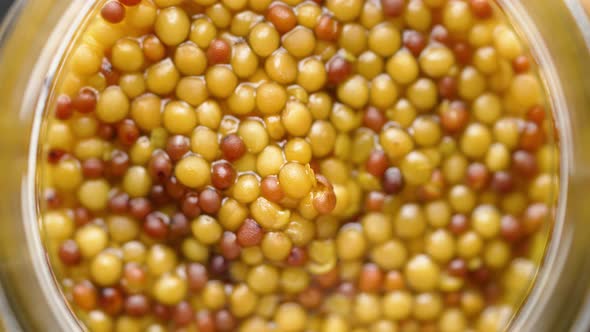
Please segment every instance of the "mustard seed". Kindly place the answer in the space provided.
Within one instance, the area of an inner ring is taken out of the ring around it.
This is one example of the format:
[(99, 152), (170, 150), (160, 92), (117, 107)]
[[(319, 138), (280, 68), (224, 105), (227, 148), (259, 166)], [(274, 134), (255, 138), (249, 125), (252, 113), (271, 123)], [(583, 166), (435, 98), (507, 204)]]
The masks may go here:
[(109, 1), (102, 7), (101, 12), (102, 17), (107, 21), (111, 23), (119, 23), (124, 19), (125, 15), (125, 8), (119, 2), (115, 1)]
[(174, 135), (168, 139), (166, 147), (166, 152), (170, 159), (175, 162), (180, 160), (190, 149), (190, 141), (187, 137), (180, 135)]
[(124, 192), (119, 192), (110, 197), (108, 201), (108, 206), (109, 208), (113, 213), (122, 214), (126, 213), (129, 209), (129, 203), (130, 199), (128, 194)]
[(201, 214), (201, 210), (199, 204), (199, 197), (197, 193), (187, 193), (182, 200), (181, 205), (181, 209), (184, 214), (189, 218), (194, 218), (200, 215)]
[(213, 165), (212, 171), (212, 183), (217, 189), (222, 190), (228, 189), (232, 185), (234, 184), (236, 177), (236, 172), (230, 163), (224, 162), (220, 162)]
[(229, 161), (234, 161), (242, 157), (246, 151), (246, 146), (243, 140), (239, 136), (234, 134), (230, 134), (222, 139), (220, 147), (225, 158)]
[(338, 22), (330, 15), (324, 14), (319, 19), (316, 26), (315, 25), (314, 31), (316, 36), (319, 40), (328, 41), (334, 41), (338, 38), (340, 27)]
[(56, 102), (56, 106), (55, 115), (58, 119), (64, 120), (68, 119), (72, 116), (74, 111), (73, 106), (73, 104), (71, 98), (67, 95), (60, 95), (57, 100)]
[(125, 300), (124, 309), (125, 307), (125, 313), (131, 316), (136, 317), (140, 317), (146, 315), (150, 310), (150, 302), (148, 298), (144, 295), (140, 294), (135, 294), (128, 296)]
[(175, 200), (179, 200), (185, 195), (187, 188), (174, 176), (170, 176), (166, 181), (165, 186), (165, 190), (167, 195), (171, 198)]
[(68, 266), (76, 265), (80, 263), (82, 259), (81, 253), (76, 241), (72, 240), (66, 240), (60, 247), (58, 253), (60, 259), (62, 263)]
[(81, 90), (77, 96), (72, 100), (72, 107), (76, 110), (81, 113), (89, 113), (94, 111), (96, 107), (97, 101), (97, 97), (95, 92), (90, 89), (86, 88)]
[(139, 198), (134, 198), (129, 201), (129, 211), (132, 216), (139, 220), (143, 220), (148, 214), (152, 212), (152, 206), (149, 200), (140, 196)]
[(176, 326), (181, 327), (187, 325), (194, 320), (193, 315), (194, 315), (192, 307), (188, 302), (182, 301), (175, 306), (173, 310), (172, 316), (172, 320), (173, 320)]
[(381, 0), (381, 4), (384, 14), (389, 17), (397, 17), (401, 15), (404, 11), (406, 4), (405, 5), (406, 0)]
[(222, 39), (215, 39), (211, 41), (207, 50), (207, 62), (209, 65), (229, 63), (231, 52), (231, 47), (228, 42)]
[(99, 302), (100, 307), (107, 313), (111, 315), (116, 315), (122, 311), (123, 307), (123, 295), (121, 291), (116, 288), (108, 287), (104, 288), (100, 291)]
[(326, 68), (328, 80), (329, 83), (334, 84), (339, 84), (345, 80), (351, 75), (352, 71), (352, 65), (350, 62), (339, 56), (335, 56), (326, 64)]
[(205, 188), (199, 195), (199, 206), (203, 212), (210, 214), (214, 214), (218, 212), (221, 206), (221, 201), (222, 197), (216, 190), (209, 188)]
[(247, 218), (239, 228), (237, 232), (237, 241), (240, 246), (245, 247), (250, 247), (258, 245), (262, 240), (264, 234), (261, 226), (253, 219)]
[(406, 30), (403, 35), (403, 43), (406, 48), (416, 57), (420, 56), (420, 55), (426, 46), (427, 42), (424, 36), (420, 32), (413, 30)]
[(168, 226), (169, 222), (169, 218), (164, 214), (160, 212), (152, 212), (146, 216), (145, 220), (143, 224), (143, 229), (146, 234), (151, 237), (155, 239), (162, 240), (167, 238), (169, 232), (169, 228)]
[(284, 34), (289, 31), (293, 29), (296, 25), (297, 21), (296, 17), (291, 8), (285, 5), (280, 4), (276, 4), (271, 6), (266, 16), (268, 20), (272, 23), (280, 34)]

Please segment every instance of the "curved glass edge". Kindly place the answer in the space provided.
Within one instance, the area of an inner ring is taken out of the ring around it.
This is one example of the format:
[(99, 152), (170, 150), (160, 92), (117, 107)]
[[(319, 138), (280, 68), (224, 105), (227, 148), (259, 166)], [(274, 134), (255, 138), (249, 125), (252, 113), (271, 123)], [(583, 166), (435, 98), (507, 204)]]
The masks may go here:
[(8, 331), (74, 331), (83, 329), (67, 305), (49, 267), (39, 232), (36, 205), (35, 181), (36, 165), (36, 140), (34, 135), (38, 130), (53, 73), (57, 70), (61, 56), (65, 51), (77, 26), (86, 15), (80, 15), (95, 2), (84, 0), (20, 0), (5, 25), (0, 54), (0, 105), (0, 161), (2, 168), (0, 175), (0, 242), (0, 279), (13, 315), (7, 315), (16, 326)]
[[(1, 280), (4, 278), (0, 278), (0, 327), (0, 331), (9, 331), (20, 332), (22, 329), (12, 309), (5, 291), (6, 285)], [(0, 28), (0, 45), (3, 45), (9, 37), (16, 23), (17, 18), (23, 8), (24, 1), (18, 0), (13, 3), (8, 11), (5, 15)]]
[[(562, 1), (514, 0), (498, 0), (513, 22), (529, 40), (531, 51), (539, 63), (547, 89), (549, 89), (560, 140), (560, 194), (555, 219), (555, 226), (548, 245), (545, 258), (529, 295), (509, 329), (513, 331), (574, 331), (574, 324), (583, 324), (577, 318), (583, 299), (582, 294), (586, 294), (590, 284), (590, 258), (585, 252), (590, 234), (590, 211), (585, 200), (590, 184), (590, 114), (587, 110), (590, 98), (586, 91), (590, 91), (590, 67), (581, 67), (590, 57), (588, 50), (588, 36), (583, 36), (581, 31), (590, 32), (576, 24), (582, 19), (576, 15), (584, 12), (573, 9), (571, 5), (574, 1), (567, 0), (569, 7)], [(588, 331), (586, 325), (579, 331)]]

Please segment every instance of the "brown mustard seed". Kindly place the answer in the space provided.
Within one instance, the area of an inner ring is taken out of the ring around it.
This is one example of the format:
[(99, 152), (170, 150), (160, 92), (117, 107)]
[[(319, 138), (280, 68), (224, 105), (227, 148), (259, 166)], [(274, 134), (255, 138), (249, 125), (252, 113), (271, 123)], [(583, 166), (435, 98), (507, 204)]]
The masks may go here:
[(232, 165), (227, 162), (223, 161), (213, 165), (212, 170), (212, 179), (211, 179), (213, 186), (220, 190), (224, 190), (230, 188), (234, 183), (237, 175)]
[(470, 0), (471, 9), (475, 16), (482, 19), (486, 19), (490, 18), (493, 14), (493, 10), (488, 0)]
[(467, 169), (467, 176), (466, 180), (469, 187), (477, 191), (482, 190), (487, 187), (490, 179), (490, 173), (485, 165), (481, 163), (476, 162), (469, 165)]
[(326, 65), (327, 77), (329, 83), (335, 85), (339, 84), (347, 79), (352, 73), (353, 67), (351, 63), (340, 56), (336, 55), (329, 60)]
[(280, 202), (284, 197), (284, 193), (279, 184), (277, 176), (272, 175), (265, 178), (261, 181), (261, 195), (270, 201), (275, 202)]
[(117, 0), (121, 3), (126, 6), (135, 6), (141, 3), (141, 0)]
[(125, 119), (117, 125), (117, 135), (120, 141), (123, 145), (130, 146), (138, 139), (140, 135), (140, 131), (134, 121), (130, 119)]
[(82, 162), (82, 172), (85, 178), (99, 178), (103, 176), (105, 168), (105, 165), (103, 161), (97, 158), (91, 158)]
[(122, 311), (123, 307), (123, 294), (118, 288), (108, 287), (101, 290), (99, 300), (99, 305), (106, 314), (113, 315), (117, 315)]
[(540, 229), (548, 220), (549, 214), (549, 209), (545, 204), (541, 203), (534, 203), (527, 208), (523, 216), (522, 221), (522, 229), (525, 234), (529, 235), (534, 233)]
[(405, 183), (402, 173), (399, 168), (395, 167), (388, 167), (385, 172), (382, 180), (383, 190), (388, 194), (396, 194), (400, 192), (404, 189)]
[(87, 208), (81, 207), (76, 207), (73, 211), (74, 221), (77, 227), (78, 226), (82, 226), (88, 223), (92, 220), (93, 217), (91, 213)]
[(163, 43), (154, 35), (150, 35), (144, 39), (142, 45), (144, 54), (147, 59), (153, 62), (157, 62), (163, 59), (166, 55), (166, 49)]
[(514, 182), (513, 178), (511, 174), (507, 172), (499, 171), (501, 172), (495, 172), (492, 178), (491, 183), (491, 187), (496, 191), (504, 194), (513, 191), (514, 187)]
[(392, 291), (405, 289), (405, 282), (402, 273), (396, 270), (392, 270), (392, 271), (387, 272), (384, 279), (384, 290), (388, 291)]
[(150, 312), (150, 302), (147, 296), (140, 294), (133, 294), (128, 296), (125, 300), (124, 309), (125, 309), (125, 313), (131, 316), (136, 317), (140, 317), (145, 315)]
[(456, 235), (460, 235), (467, 231), (469, 228), (469, 221), (467, 217), (465, 215), (461, 214), (456, 214), (452, 216), (449, 224), (448, 227), (451, 232)]
[(108, 173), (112, 176), (119, 177), (123, 176), (126, 172), (130, 164), (129, 156), (123, 151), (119, 150), (115, 150), (112, 154), (111, 159), (108, 166)]
[(230, 332), (235, 330), (237, 323), (235, 317), (227, 310), (219, 310), (215, 315), (215, 324), (217, 331), (224, 332)]
[(360, 274), (358, 282), (358, 289), (363, 292), (377, 292), (381, 290), (384, 280), (384, 274), (379, 267), (375, 264), (371, 263), (366, 263), (363, 267)]
[(200, 264), (196, 263), (189, 263), (186, 267), (186, 275), (187, 279), (188, 287), (192, 292), (199, 292), (204, 288), (208, 281), (208, 273), (206, 267)]
[(383, 211), (383, 207), (385, 202), (385, 197), (384, 193), (376, 191), (370, 191), (365, 198), (365, 203), (364, 207), (366, 211), (377, 212)]
[(293, 11), (289, 6), (277, 3), (271, 6), (266, 16), (267, 20), (271, 22), (279, 33), (283, 34), (293, 29), (297, 24), (297, 19)]
[(389, 17), (397, 17), (401, 15), (404, 11), (405, 7), (405, 0), (381, 0), (381, 6), (385, 15)]
[(465, 278), (467, 276), (468, 270), (467, 264), (464, 260), (460, 258), (456, 258), (449, 262), (447, 268), (448, 273), (453, 276), (461, 278)]
[(331, 15), (323, 14), (319, 19), (317, 24), (314, 29), (315, 35), (319, 40), (328, 41), (334, 41), (338, 38), (340, 27), (339, 22), (334, 19)]
[(368, 128), (372, 130), (376, 133), (379, 133), (387, 121), (385, 114), (378, 109), (370, 106), (365, 111), (363, 114), (363, 125)]
[(165, 152), (158, 152), (153, 154), (148, 163), (148, 172), (153, 179), (163, 184), (172, 175), (173, 167), (171, 160)]
[(537, 174), (538, 170), (537, 161), (535, 156), (529, 152), (522, 150), (518, 150), (513, 153), (512, 158), (512, 167), (515, 173), (526, 178), (533, 178)]
[(81, 113), (89, 113), (94, 111), (96, 107), (97, 99), (96, 93), (92, 89), (86, 88), (82, 88), (79, 93), (72, 101), (72, 107), (76, 110)]
[(455, 133), (459, 132), (464, 129), (467, 124), (469, 120), (469, 113), (466, 104), (460, 101), (453, 101), (446, 110), (445, 108), (440, 115), (441, 124), (444, 130), (451, 133)]
[(55, 116), (57, 118), (62, 120), (66, 120), (70, 118), (73, 114), (74, 111), (71, 98), (67, 95), (60, 95), (57, 99), (56, 103)]
[(333, 268), (333, 269), (325, 273), (315, 276), (315, 280), (317, 281), (318, 285), (325, 289), (336, 287), (340, 280), (339, 275), (339, 271), (337, 268)]
[(173, 308), (170, 307), (159, 303), (155, 303), (153, 306), (152, 311), (155, 317), (162, 321), (167, 321), (171, 320)]
[(250, 247), (258, 245), (262, 240), (264, 234), (261, 226), (257, 222), (250, 218), (247, 218), (240, 227), (237, 232), (237, 241), (240, 246), (245, 247)]
[(540, 126), (542, 126), (544, 122), (546, 112), (544, 107), (540, 105), (536, 105), (536, 106), (531, 107), (527, 112), (526, 116), (528, 120), (533, 122)]
[(216, 279), (222, 278), (226, 276), (229, 269), (229, 261), (224, 258), (223, 256), (219, 255), (215, 255), (210, 260), (208, 269), (213, 277), (218, 278)]
[(408, 30), (403, 32), (403, 43), (406, 48), (416, 57), (420, 55), (425, 48), (427, 44), (426, 38), (420, 32), (413, 30)]
[(382, 178), (386, 172), (389, 162), (387, 157), (383, 150), (375, 150), (370, 153), (368, 160), (366, 162), (366, 169), (369, 173), (378, 178)]
[(246, 146), (242, 139), (238, 135), (234, 134), (230, 134), (222, 139), (221, 144), (221, 149), (225, 159), (229, 161), (234, 161), (240, 159), (246, 152)]
[(471, 48), (468, 43), (462, 42), (456, 42), (453, 47), (453, 51), (458, 62), (465, 65), (469, 64), (471, 61), (472, 56), (472, 52), (473, 52)]
[(241, 252), (241, 248), (237, 241), (237, 237), (235, 233), (226, 231), (223, 235), (220, 244), (221, 253), (225, 259), (230, 260), (234, 260), (239, 257)]
[(170, 197), (167, 195), (165, 187), (161, 185), (153, 185), (151, 189), (149, 195), (149, 197), (153, 203), (159, 206), (162, 206), (170, 202)]
[(98, 128), (97, 132), (98, 136), (104, 140), (110, 140), (115, 137), (116, 132), (114, 126), (107, 124), (101, 123)]
[(437, 25), (432, 28), (430, 36), (432, 40), (448, 46), (450, 45), (451, 41), (450, 35), (447, 29), (442, 25)]
[(179, 212), (174, 214), (170, 220), (169, 231), (169, 238), (172, 240), (176, 240), (184, 238), (191, 234), (190, 223), (186, 216), (182, 213)]
[(51, 149), (48, 154), (47, 157), (47, 161), (51, 164), (56, 164), (60, 161), (66, 156), (66, 151), (59, 149)]
[(197, 320), (196, 325), (199, 332), (215, 332), (216, 328), (214, 320), (211, 314), (207, 311), (199, 311), (197, 315)]
[(169, 221), (169, 217), (161, 212), (152, 212), (146, 216), (145, 221), (143, 224), (143, 229), (146, 234), (151, 237), (158, 240), (162, 240), (167, 238), (169, 231), (169, 226), (168, 228)]
[(122, 21), (125, 17), (125, 9), (123, 5), (116, 1), (110, 1), (105, 4), (101, 10), (101, 16), (107, 21), (111, 23), (118, 23)]
[(448, 76), (446, 76), (439, 80), (438, 85), (438, 90), (440, 95), (444, 98), (449, 100), (453, 100), (457, 95), (457, 81), (454, 77)]
[(304, 266), (307, 262), (308, 258), (307, 251), (303, 248), (297, 247), (293, 247), (295, 248), (292, 248), (287, 259), (286, 263), (291, 266)]
[(204, 213), (211, 214), (216, 214), (219, 210), (221, 206), (221, 202), (222, 198), (220, 194), (215, 189), (209, 188), (205, 188), (199, 195), (199, 206)]
[(141, 197), (139, 198), (134, 198), (129, 201), (129, 211), (131, 215), (135, 218), (139, 220), (143, 220), (153, 210), (151, 202), (145, 198)]
[(170, 197), (175, 200), (179, 200), (184, 196), (186, 192), (186, 188), (175, 176), (171, 176), (166, 182), (165, 186), (166, 194)]
[(83, 310), (88, 311), (92, 310), (96, 308), (98, 304), (98, 293), (96, 289), (91, 282), (87, 281), (83, 281), (78, 283), (73, 287), (72, 292), (73, 299), (75, 304)]
[(318, 287), (312, 286), (303, 291), (298, 295), (297, 299), (305, 308), (312, 309), (316, 309), (321, 305), (323, 296), (322, 291)]
[(543, 144), (544, 140), (544, 135), (541, 128), (537, 124), (533, 122), (526, 122), (522, 131), (520, 139), (520, 147), (528, 151), (535, 151)]
[(191, 305), (187, 301), (182, 301), (175, 306), (173, 310), (172, 318), (176, 326), (179, 327), (185, 326), (192, 322), (194, 318), (194, 313)]
[(523, 73), (527, 72), (530, 68), (530, 61), (527, 55), (519, 55), (514, 59), (512, 63), (513, 69), (516, 73)]
[(513, 243), (518, 241), (522, 236), (522, 228), (520, 222), (514, 216), (510, 215), (504, 215), (501, 220), (500, 233), (503, 239), (509, 242)]
[(111, 212), (119, 214), (123, 214), (127, 212), (129, 209), (129, 203), (130, 199), (128, 194), (124, 192), (119, 192), (110, 197), (108, 201), (108, 206)]
[(231, 54), (231, 47), (229, 43), (222, 39), (219, 38), (212, 40), (207, 50), (207, 63), (210, 65), (230, 63), (229, 62)]
[(172, 161), (178, 161), (189, 151), (190, 147), (190, 142), (188, 138), (184, 136), (180, 135), (174, 135), (168, 139), (166, 147), (166, 152), (169, 157)]
[(45, 192), (43, 193), (45, 202), (48, 209), (55, 209), (60, 208), (63, 202), (63, 201), (60, 195), (55, 189), (49, 188), (43, 191)]
[(60, 245), (58, 252), (59, 257), (62, 263), (67, 266), (71, 266), (76, 265), (80, 263), (82, 259), (81, 253), (78, 244), (73, 240), (66, 240)]
[(195, 218), (201, 214), (201, 210), (199, 204), (199, 198), (198, 194), (193, 192), (189, 192), (183, 197), (181, 204), (181, 211), (189, 218)]
[(100, 70), (100, 72), (106, 80), (107, 86), (110, 86), (115, 85), (119, 83), (120, 75), (118, 71), (114, 69), (111, 63), (108, 59), (109, 58), (103, 58)]

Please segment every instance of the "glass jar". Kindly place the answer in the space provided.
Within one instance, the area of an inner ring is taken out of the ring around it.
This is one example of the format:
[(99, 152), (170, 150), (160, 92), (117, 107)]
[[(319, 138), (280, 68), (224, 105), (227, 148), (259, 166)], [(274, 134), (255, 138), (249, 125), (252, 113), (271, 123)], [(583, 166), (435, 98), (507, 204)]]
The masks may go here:
[[(60, 63), (54, 61), (67, 51), (68, 45), (94, 1), (85, 0), (21, 0), (16, 2), (0, 30), (0, 155), (2, 166), (0, 174), (0, 315), (3, 324), (8, 331), (74, 331), (82, 329), (68, 307), (53, 278), (41, 241), (35, 201), (36, 163), (36, 134), (42, 125), (41, 116), (50, 83)], [(559, 132), (561, 145), (561, 181), (559, 204), (551, 241), (536, 280), (525, 303), (511, 325), (512, 331), (587, 331), (590, 324), (590, 256), (585, 253), (590, 235), (590, 207), (586, 207), (586, 194), (590, 187), (590, 112), (587, 108), (590, 102), (590, 23), (577, 0), (550, 1), (526, 0), (497, 0), (507, 13), (512, 22), (529, 43), (531, 51), (540, 65), (545, 85), (549, 90)]]

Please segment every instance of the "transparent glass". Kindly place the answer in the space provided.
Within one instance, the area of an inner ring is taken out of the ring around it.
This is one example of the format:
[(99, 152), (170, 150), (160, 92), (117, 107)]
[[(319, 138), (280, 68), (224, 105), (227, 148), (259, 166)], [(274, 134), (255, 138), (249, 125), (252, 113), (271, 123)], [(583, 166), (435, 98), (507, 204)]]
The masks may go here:
[[(8, 331), (75, 331), (81, 329), (68, 307), (55, 283), (42, 247), (35, 203), (36, 135), (41, 125), (41, 115), (48, 92), (47, 86), (59, 64), (55, 59), (65, 52), (70, 40), (93, 2), (88, 0), (18, 0), (0, 30), (0, 161), (2, 166), (0, 175), (0, 312)], [(529, 296), (510, 327), (511, 331), (587, 331), (590, 324), (590, 257), (585, 254), (590, 236), (590, 209), (584, 195), (590, 187), (590, 112), (587, 108), (590, 101), (590, 52), (590, 24), (577, 0), (497, 0), (529, 43), (530, 48), (540, 65), (545, 83), (550, 92), (561, 142), (561, 189), (557, 218), (545, 259)]]

